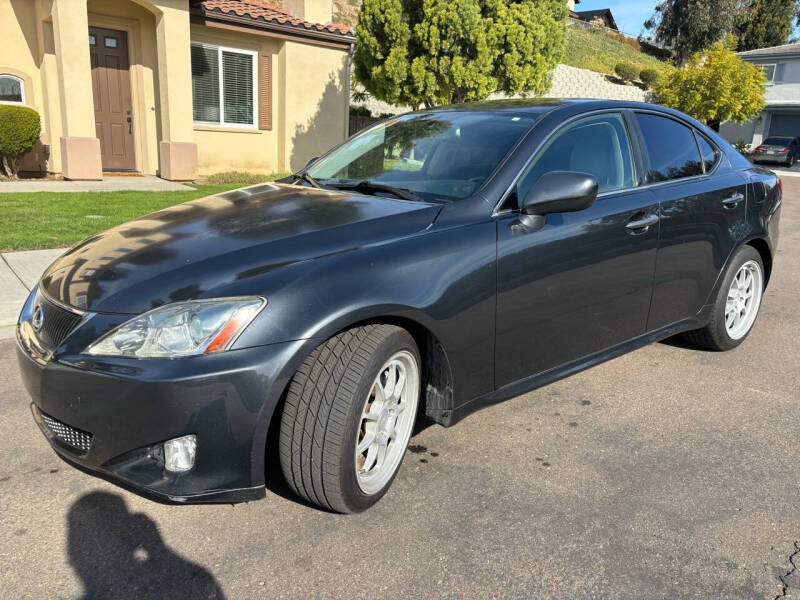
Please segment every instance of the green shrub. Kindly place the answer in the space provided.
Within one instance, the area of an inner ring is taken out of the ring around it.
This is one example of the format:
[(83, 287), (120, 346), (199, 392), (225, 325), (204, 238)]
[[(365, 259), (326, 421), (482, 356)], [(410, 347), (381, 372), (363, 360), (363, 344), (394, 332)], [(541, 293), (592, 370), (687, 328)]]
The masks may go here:
[(750, 148), (750, 144), (743, 139), (740, 139), (733, 144), (734, 147), (739, 153), (744, 155), (749, 153)]
[(288, 175), (288, 173), (266, 174), (257, 174), (234, 171), (211, 174), (207, 179), (207, 184), (234, 184), (251, 185), (273, 181)]
[(5, 105), (0, 105), (0, 157), (2, 161), (2, 166), (7, 176), (11, 179), (17, 179), (21, 157), (32, 150), (39, 138), (41, 129), (39, 114), (32, 109), (23, 106)]
[(618, 63), (615, 67), (615, 73), (625, 82), (632, 82), (636, 80), (639, 74), (638, 68), (634, 65), (630, 63)]
[(366, 106), (356, 105), (351, 105), (349, 111), (351, 116), (359, 116), (370, 117), (372, 116), (370, 110)]
[(655, 84), (659, 77), (659, 72), (655, 69), (647, 68), (642, 70), (639, 74), (639, 79), (645, 84), (649, 87), (651, 87)]

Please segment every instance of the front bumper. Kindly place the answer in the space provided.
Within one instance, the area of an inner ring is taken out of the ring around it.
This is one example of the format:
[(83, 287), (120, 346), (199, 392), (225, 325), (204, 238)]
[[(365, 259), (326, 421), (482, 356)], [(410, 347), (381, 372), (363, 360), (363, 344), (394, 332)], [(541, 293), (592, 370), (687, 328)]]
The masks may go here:
[[(17, 337), (17, 354), (24, 384), (32, 399), (33, 417), (57, 454), (76, 467), (157, 500), (183, 503), (206, 502), (240, 502), (264, 497), (266, 433), (273, 413), (291, 371), (287, 367), (304, 344), (303, 340), (173, 360), (144, 360), (96, 358), (74, 353), (67, 342), (53, 353), (42, 355), (27, 339), (31, 329), (24, 326), (24, 310)], [(161, 446), (164, 441), (189, 434), (197, 435), (196, 465), (189, 472), (173, 473), (164, 470)], [(81, 338), (81, 326), (70, 338)]]

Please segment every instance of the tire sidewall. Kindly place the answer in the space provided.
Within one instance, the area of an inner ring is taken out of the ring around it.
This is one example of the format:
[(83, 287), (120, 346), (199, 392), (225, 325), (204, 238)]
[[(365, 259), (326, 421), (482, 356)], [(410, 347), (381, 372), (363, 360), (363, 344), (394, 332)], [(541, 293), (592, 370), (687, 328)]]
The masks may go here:
[[(360, 512), (375, 504), (389, 489), (400, 468), (405, 457), (405, 452), (392, 476), (381, 490), (373, 494), (365, 494), (359, 486), (354, 467), (354, 461), (358, 430), (364, 405), (373, 383), (381, 368), (395, 353), (405, 350), (412, 354), (416, 362), (419, 374), (418, 381), (421, 388), (422, 382), (422, 371), (419, 351), (413, 338), (405, 330), (397, 329), (381, 343), (378, 349), (370, 358), (347, 414), (347, 420), (339, 469), (339, 479), (342, 496), (351, 512)], [(418, 396), (417, 409), (421, 401), (421, 389)], [(416, 411), (412, 421), (416, 421)]]
[[(730, 262), (717, 295), (712, 325), (715, 337), (721, 347), (727, 350), (739, 346), (751, 333), (758, 319), (766, 281), (766, 275), (763, 262), (759, 253), (753, 247), (745, 245), (738, 250)], [(759, 300), (759, 308), (749, 330), (739, 339), (731, 338), (725, 325), (725, 311), (727, 300), (727, 295), (733, 280), (741, 267), (748, 261), (755, 261), (761, 270), (762, 286), (761, 292), (762, 296)]]

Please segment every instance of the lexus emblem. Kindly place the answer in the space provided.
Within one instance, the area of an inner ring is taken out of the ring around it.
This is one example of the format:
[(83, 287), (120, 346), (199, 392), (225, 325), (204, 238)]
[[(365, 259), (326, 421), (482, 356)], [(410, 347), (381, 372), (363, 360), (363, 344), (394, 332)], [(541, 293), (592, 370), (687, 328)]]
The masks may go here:
[(43, 324), (43, 312), (41, 306), (37, 304), (34, 309), (31, 321), (32, 328), (38, 333), (41, 329)]

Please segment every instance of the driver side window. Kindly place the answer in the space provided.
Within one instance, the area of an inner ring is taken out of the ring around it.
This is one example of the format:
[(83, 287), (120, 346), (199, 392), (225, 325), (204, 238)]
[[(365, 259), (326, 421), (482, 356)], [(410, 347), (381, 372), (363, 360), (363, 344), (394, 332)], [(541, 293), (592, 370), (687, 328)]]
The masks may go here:
[(543, 174), (553, 171), (565, 171), (586, 173), (595, 176), (599, 184), (599, 193), (634, 187), (635, 183), (632, 153), (622, 115), (614, 113), (599, 115), (576, 121), (556, 134), (539, 153), (517, 183), (517, 198), (522, 199)]

